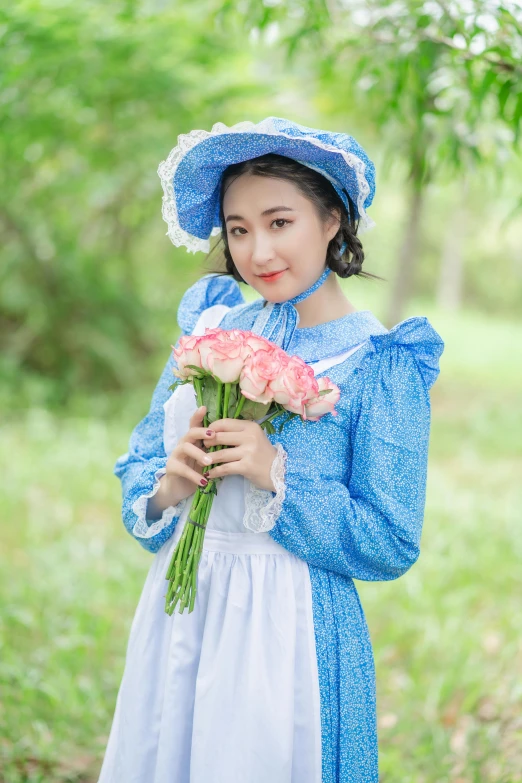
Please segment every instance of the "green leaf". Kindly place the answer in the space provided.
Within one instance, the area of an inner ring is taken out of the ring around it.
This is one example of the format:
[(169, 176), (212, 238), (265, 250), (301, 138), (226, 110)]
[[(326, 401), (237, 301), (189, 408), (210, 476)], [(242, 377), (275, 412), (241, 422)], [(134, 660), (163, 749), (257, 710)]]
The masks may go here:
[(243, 406), (241, 413), (241, 419), (250, 420), (254, 421), (268, 414), (272, 402), (264, 404), (255, 402), (247, 399)]
[(513, 121), (515, 136), (515, 140), (517, 143), (519, 138), (520, 132), (520, 125), (522, 117), (522, 92), (517, 95), (517, 100), (513, 117)]
[(502, 117), (504, 117), (506, 104), (511, 92), (515, 85), (512, 80), (508, 78), (504, 83), (500, 89), (498, 96), (498, 101), (500, 113)]
[(217, 418), (217, 382), (213, 376), (208, 375), (204, 378), (202, 391), (203, 403), (207, 408), (207, 413), (209, 422), (214, 422)]
[(228, 407), (228, 417), (232, 418), (235, 412), (238, 400), (239, 384), (235, 383), (231, 384), (230, 391)]
[(282, 420), (278, 428), (278, 433), (282, 433), (281, 432), (286, 424), (292, 419), (296, 417), (302, 418), (297, 413), (287, 411), (287, 415)]
[(497, 74), (494, 68), (490, 67), (486, 72), (484, 78), (482, 82), (475, 93), (475, 98), (480, 105), (486, 96), (488, 95), (492, 86), (497, 78)]
[(417, 22), (417, 27), (421, 29), (423, 29), (429, 26), (432, 22), (432, 17), (427, 14), (423, 14), (418, 17)]
[(206, 377), (206, 375), (205, 371), (201, 368), (193, 365), (188, 364), (184, 366), (197, 371), (197, 377)]

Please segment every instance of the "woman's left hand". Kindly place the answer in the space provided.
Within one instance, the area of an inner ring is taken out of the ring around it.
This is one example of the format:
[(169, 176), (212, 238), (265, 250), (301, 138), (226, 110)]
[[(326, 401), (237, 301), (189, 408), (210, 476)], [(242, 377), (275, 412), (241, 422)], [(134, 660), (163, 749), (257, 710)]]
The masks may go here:
[(208, 430), (212, 430), (215, 434), (204, 439), (203, 443), (206, 448), (216, 445), (225, 445), (230, 447), (213, 452), (209, 452), (207, 456), (211, 458), (208, 464), (221, 463), (203, 474), (209, 478), (215, 478), (235, 474), (243, 475), (259, 488), (276, 491), (270, 476), (270, 470), (274, 459), (277, 454), (277, 449), (269, 441), (265, 432), (259, 424), (253, 421), (228, 418), (223, 418), (210, 423)]

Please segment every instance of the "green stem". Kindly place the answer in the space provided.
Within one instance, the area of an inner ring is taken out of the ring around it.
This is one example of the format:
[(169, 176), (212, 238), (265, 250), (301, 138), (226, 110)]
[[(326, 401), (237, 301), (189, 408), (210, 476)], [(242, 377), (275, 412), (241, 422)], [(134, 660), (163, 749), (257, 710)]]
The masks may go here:
[(194, 377), (193, 380), (193, 384), (196, 394), (197, 402), (199, 407), (203, 405), (202, 382), (200, 378)]
[[(186, 520), (184, 528), (181, 537), (176, 547), (167, 571), (166, 578), (169, 583), (166, 599), (167, 608), (180, 582), (184, 564), (192, 543), (194, 527)], [(203, 494), (198, 487), (195, 493), (189, 513), (189, 517), (197, 521), (198, 511), (201, 505), (203, 498)]]
[(191, 587), (192, 587), (191, 596), (189, 607), (189, 613), (193, 611), (195, 603), (197, 586), (197, 576), (198, 572), (197, 568), (194, 568)]
[[(181, 538), (176, 547), (171, 560), (167, 573), (166, 578), (170, 580), (174, 577), (179, 565), (182, 561), (184, 548), (186, 540), (189, 534), (189, 524), (186, 522)], [(194, 496), (189, 513), (189, 515), (192, 519), (196, 511), (196, 509), (201, 498), (201, 493), (198, 488)]]
[(194, 507), (194, 512), (192, 515), (192, 509), (189, 515), (194, 521), (197, 521), (197, 515), (201, 506), (203, 505), (204, 501), (205, 493), (198, 488), (196, 492), (199, 497), (197, 502)]
[[(188, 605), (189, 613), (193, 610), (195, 601), (197, 586), (197, 576), (203, 545), (205, 530), (194, 526), (194, 533), (193, 544), (188, 557), (183, 573), (180, 589), (180, 604), (179, 611), (181, 614)], [(206, 527), (213, 499), (213, 495), (204, 493), (202, 503), (198, 505), (197, 516), (195, 520)]]
[[(193, 381), (198, 407), (200, 407), (204, 404), (203, 399), (203, 385), (204, 381), (200, 378), (194, 377)], [(204, 414), (203, 422), (203, 426), (208, 427), (209, 425), (209, 420), (208, 411)]]
[(217, 378), (217, 391), (216, 400), (217, 404), (216, 409), (216, 420), (222, 418), (221, 412), (222, 406), (222, 393), (223, 383)]
[(231, 387), (231, 383), (226, 382), (224, 385), (224, 394), (223, 409), (223, 413), (222, 418), (228, 418), (228, 412), (229, 402)]
[(264, 420), (260, 425), (263, 428), (264, 424), (270, 421), (274, 418), (281, 414), (282, 412), (281, 410), (277, 409)]
[(187, 604), (187, 590), (186, 592), (187, 581), (191, 573), (191, 568), (194, 555), (194, 549), (192, 548), (189, 554), (186, 565), (183, 572), (183, 577), (181, 587), (181, 594), (182, 596), (180, 606), (180, 613), (182, 613)]
[(233, 418), (238, 418), (241, 412), (246, 399), (246, 398), (238, 389), (238, 394), (240, 394), (240, 397), (236, 407), (236, 410), (234, 414)]
[(233, 418), (236, 420), (243, 409), (243, 404), (244, 406), (246, 398), (243, 393), (236, 407), (236, 411), (234, 414)]
[[(180, 539), (177, 545), (167, 573), (169, 583), (166, 596), (165, 611), (171, 616), (179, 603), (179, 613), (183, 613), (187, 606), (189, 614), (194, 609), (197, 591), (197, 576), (202, 552), (206, 526), (210, 515), (214, 494), (215, 480), (211, 479), (204, 489), (198, 487), (194, 495), (189, 514), (190, 518), (204, 527), (192, 525), (188, 518)], [(228, 413), (227, 390), (225, 385), (225, 412)], [(221, 408), (222, 389), (218, 387), (219, 392), (218, 404)], [(222, 447), (215, 446), (210, 450), (215, 450)], [(228, 396), (229, 400), (230, 391), (229, 387)]]

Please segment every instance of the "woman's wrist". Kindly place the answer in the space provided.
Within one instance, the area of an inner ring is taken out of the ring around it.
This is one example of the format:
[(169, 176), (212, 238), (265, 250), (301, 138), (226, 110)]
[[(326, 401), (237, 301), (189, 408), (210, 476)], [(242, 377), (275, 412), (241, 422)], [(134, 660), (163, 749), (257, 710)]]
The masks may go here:
[(177, 505), (183, 498), (173, 483), (168, 474), (164, 474), (159, 481), (159, 486), (157, 492), (148, 500), (147, 509), (147, 519), (159, 519), (167, 508)]

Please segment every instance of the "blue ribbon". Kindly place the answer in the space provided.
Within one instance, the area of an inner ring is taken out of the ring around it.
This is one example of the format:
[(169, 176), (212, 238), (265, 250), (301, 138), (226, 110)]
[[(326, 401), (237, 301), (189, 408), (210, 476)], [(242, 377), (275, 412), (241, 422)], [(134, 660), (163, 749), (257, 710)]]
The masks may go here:
[(327, 266), (318, 280), (302, 293), (284, 302), (269, 303), (261, 309), (254, 322), (251, 331), (280, 346), (283, 350), (287, 350), (299, 322), (299, 314), (294, 305), (308, 297), (322, 285), (332, 270)]

